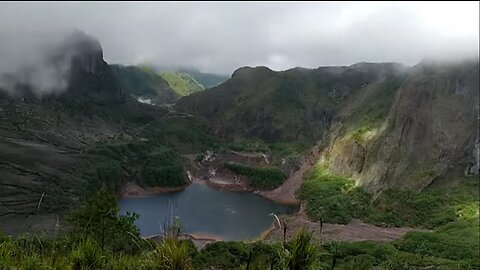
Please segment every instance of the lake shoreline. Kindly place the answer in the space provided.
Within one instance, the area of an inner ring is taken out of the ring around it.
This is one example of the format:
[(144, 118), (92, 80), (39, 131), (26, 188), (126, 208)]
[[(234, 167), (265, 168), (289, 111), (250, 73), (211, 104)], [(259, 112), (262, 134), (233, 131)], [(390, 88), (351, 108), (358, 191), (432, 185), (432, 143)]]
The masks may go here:
[(120, 198), (140, 198), (154, 196), (160, 194), (173, 192), (177, 192), (183, 190), (187, 187), (188, 187), (190, 183), (188, 185), (176, 187), (152, 187), (144, 188), (140, 187), (137, 183), (133, 182), (128, 182), (123, 186)]
[(250, 193), (256, 194), (266, 199), (281, 205), (292, 206), (300, 206), (301, 201), (288, 198), (284, 198), (280, 196), (276, 196), (275, 191), (278, 189), (268, 190), (255, 190), (242, 183), (231, 183), (213, 180), (194, 179), (194, 181), (190, 181), (185, 185), (177, 187), (153, 187), (143, 188), (134, 182), (128, 182), (123, 186), (120, 198), (142, 198), (168, 193), (182, 191), (192, 184), (197, 183), (204, 184), (214, 189), (227, 191), (231, 192)]

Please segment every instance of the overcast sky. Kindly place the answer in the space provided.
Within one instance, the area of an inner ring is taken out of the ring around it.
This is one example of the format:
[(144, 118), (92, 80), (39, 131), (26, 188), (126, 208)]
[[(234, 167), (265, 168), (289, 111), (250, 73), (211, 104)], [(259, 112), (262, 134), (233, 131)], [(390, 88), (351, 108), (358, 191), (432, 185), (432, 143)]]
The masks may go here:
[(99, 39), (103, 47), (105, 59), (110, 63), (132, 64), (147, 63), (164, 66), (196, 67), (200, 70), (228, 74), (240, 66), (253, 65), (265, 65), (277, 70), (298, 66), (313, 67), (328, 65), (347, 65), (362, 61), (378, 62), (396, 61), (411, 65), (417, 63), (424, 58), (461, 58), (469, 56), (478, 56), (479, 36), (479, 2), (459, 3), (330, 3), (326, 2), (258, 3), (218, 3), (214, 2), (154, 3), (149, 2), (139, 3), (80, 3), (2, 3), (0, 5), (0, 62), (9, 64), (28, 54), (29, 46), (36, 43), (44, 33), (61, 29), (77, 28)]

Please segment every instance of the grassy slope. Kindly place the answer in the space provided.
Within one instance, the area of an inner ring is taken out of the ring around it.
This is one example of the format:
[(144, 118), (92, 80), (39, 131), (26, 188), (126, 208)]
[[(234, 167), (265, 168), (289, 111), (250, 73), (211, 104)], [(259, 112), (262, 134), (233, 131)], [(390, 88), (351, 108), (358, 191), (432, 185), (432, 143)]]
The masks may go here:
[(192, 77), (200, 84), (206, 88), (211, 88), (216, 86), (222, 83), (227, 80), (230, 77), (226, 75), (213, 74), (211, 73), (206, 73), (193, 70), (187, 70), (181, 70), (182, 74), (183, 73), (189, 74)]
[(160, 73), (160, 75), (163, 79), (167, 81), (169, 86), (173, 89), (178, 96), (186, 96), (198, 91), (204, 90), (204, 86), (199, 83), (191, 76), (189, 74), (171, 71), (165, 71)]

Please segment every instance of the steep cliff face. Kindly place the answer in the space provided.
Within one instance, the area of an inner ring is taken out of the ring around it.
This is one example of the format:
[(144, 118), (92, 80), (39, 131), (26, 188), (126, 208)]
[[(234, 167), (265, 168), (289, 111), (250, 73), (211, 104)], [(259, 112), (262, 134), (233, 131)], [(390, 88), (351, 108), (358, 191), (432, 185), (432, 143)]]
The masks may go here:
[(9, 93), (3, 97), (24, 102), (42, 104), (59, 100), (70, 103), (78, 104), (86, 101), (102, 105), (125, 102), (124, 96), (108, 65), (104, 60), (102, 48), (98, 40), (79, 31), (75, 31), (65, 37), (60, 44), (54, 44), (44, 50), (43, 55), (35, 62), (29, 63), (21, 69), (11, 74), (0, 74), (3, 81), (8, 81), (1, 84), (9, 86), (5, 90)]
[(60, 98), (72, 102), (87, 101), (103, 105), (125, 102), (125, 96), (107, 63), (103, 60), (103, 52), (100, 43), (96, 39), (81, 32), (74, 32), (59, 51), (59, 54), (70, 55), (71, 59), (71, 67), (69, 77), (69, 86), (67, 90), (60, 95)]
[(396, 91), (390, 110), (384, 119), (371, 125), (360, 124), (359, 120), (351, 121), (352, 116), (348, 116), (334, 125), (328, 145), (321, 160), (329, 169), (335, 173), (356, 179), (371, 191), (377, 191), (388, 188), (406, 188), (421, 189), (431, 184), (434, 179), (452, 170), (465, 171), (478, 174), (475, 145), (478, 141), (478, 102), (479, 97), (478, 62), (467, 63), (422, 63), (411, 69), (405, 80)]

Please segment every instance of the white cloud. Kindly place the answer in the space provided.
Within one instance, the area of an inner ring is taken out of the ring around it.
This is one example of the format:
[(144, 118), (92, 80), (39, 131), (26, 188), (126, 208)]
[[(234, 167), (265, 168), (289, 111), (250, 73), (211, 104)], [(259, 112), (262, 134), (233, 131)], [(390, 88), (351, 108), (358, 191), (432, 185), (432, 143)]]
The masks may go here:
[(28, 53), (29, 47), (22, 44), (36, 44), (42, 31), (62, 28), (78, 28), (98, 38), (102, 44), (106, 60), (111, 63), (133, 64), (147, 62), (165, 66), (187, 66), (213, 72), (230, 73), (238, 67), (248, 65), (266, 65), (278, 70), (296, 66), (313, 67), (325, 65), (346, 65), (361, 61), (398, 61), (408, 64), (414, 64), (425, 58), (454, 58), (478, 55), (479, 21), (479, 2), (465, 2), (416, 2), (412, 3), (390, 2), (341, 3), (337, 2), (244, 3), (188, 2), (175, 3), (141, 2), (86, 3), (76, 2), (52, 3), (5, 3), (0, 3), (0, 60), (0, 70), (16, 65), (19, 58)]

